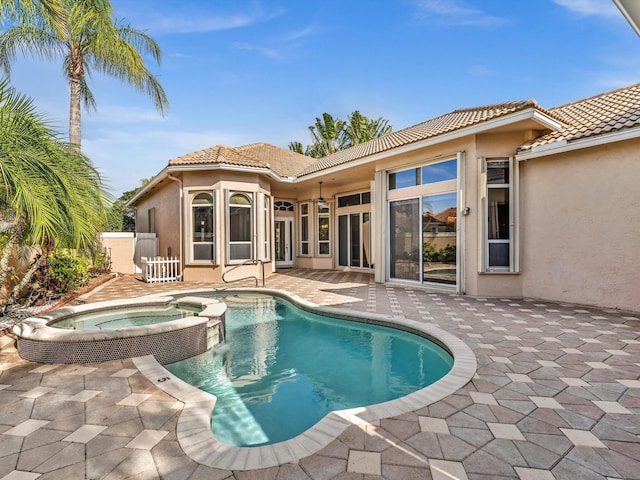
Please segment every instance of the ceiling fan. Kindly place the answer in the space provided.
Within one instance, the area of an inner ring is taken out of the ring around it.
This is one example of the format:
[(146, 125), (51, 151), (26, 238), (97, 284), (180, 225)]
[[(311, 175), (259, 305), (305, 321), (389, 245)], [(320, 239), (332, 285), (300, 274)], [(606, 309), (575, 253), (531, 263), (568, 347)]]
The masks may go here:
[(325, 199), (322, 195), (322, 181), (319, 181), (319, 197), (315, 200), (317, 201), (319, 206), (328, 206), (329, 203), (333, 203), (336, 201), (333, 199)]

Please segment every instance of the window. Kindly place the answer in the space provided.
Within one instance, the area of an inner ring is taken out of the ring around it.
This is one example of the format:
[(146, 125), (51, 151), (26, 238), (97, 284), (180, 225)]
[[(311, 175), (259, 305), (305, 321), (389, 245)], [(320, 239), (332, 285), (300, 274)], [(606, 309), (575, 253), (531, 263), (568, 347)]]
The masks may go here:
[(286, 201), (277, 201), (275, 202), (274, 203), (274, 211), (284, 211), (293, 212), (294, 210), (294, 204), (290, 202)]
[(389, 278), (412, 280), (458, 287), (458, 230), (457, 225), (458, 207), (458, 169), (462, 161), (462, 157), (441, 159), (437, 161), (432, 161), (408, 170), (389, 174), (390, 187), (387, 196), (389, 203)]
[(425, 185), (443, 181), (454, 180), (457, 178), (457, 159), (449, 159), (449, 160), (433, 163), (416, 168), (401, 171), (389, 174), (389, 190), (400, 189), (420, 185)]
[(300, 205), (300, 255), (309, 255), (309, 203), (304, 203)]
[(484, 271), (515, 271), (514, 260), (514, 226), (513, 191), (512, 185), (513, 179), (513, 159), (502, 159), (484, 159), (484, 169), (486, 186), (484, 203), (485, 237), (486, 246)]
[(411, 169), (402, 171), (389, 174), (389, 190), (399, 189), (418, 185), (420, 182), (420, 169), (418, 168)]
[(155, 206), (147, 210), (148, 229), (148, 233), (156, 233), (155, 220)]
[(248, 194), (240, 193), (234, 193), (229, 197), (228, 218), (228, 236), (229, 242), (228, 255), (229, 261), (249, 260), (253, 258), (252, 225), (252, 199)]
[(330, 255), (330, 229), (329, 206), (322, 203), (318, 203), (317, 208), (318, 215), (317, 219), (318, 231), (318, 255)]
[(369, 191), (364, 193), (358, 193), (349, 195), (339, 196), (337, 200), (337, 204), (338, 208), (341, 208), (366, 204), (370, 204), (370, 195)]
[(214, 201), (212, 193), (198, 193), (193, 198), (191, 206), (191, 219), (192, 261), (214, 261), (214, 256), (215, 237), (214, 234)]

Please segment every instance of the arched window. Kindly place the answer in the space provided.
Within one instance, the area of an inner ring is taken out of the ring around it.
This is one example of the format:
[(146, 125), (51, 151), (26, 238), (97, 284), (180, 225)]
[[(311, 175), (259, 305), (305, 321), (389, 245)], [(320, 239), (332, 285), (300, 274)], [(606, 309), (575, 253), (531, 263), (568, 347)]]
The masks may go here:
[(253, 244), (252, 239), (253, 233), (252, 223), (253, 225), (252, 199), (248, 194), (240, 193), (234, 193), (229, 197), (228, 218), (228, 237), (229, 241), (228, 256), (230, 261), (248, 260), (253, 258)]
[(193, 197), (191, 204), (192, 216), (191, 236), (192, 242), (192, 259), (195, 261), (214, 261), (215, 232), (214, 227), (214, 202), (213, 195), (209, 193), (199, 193)]

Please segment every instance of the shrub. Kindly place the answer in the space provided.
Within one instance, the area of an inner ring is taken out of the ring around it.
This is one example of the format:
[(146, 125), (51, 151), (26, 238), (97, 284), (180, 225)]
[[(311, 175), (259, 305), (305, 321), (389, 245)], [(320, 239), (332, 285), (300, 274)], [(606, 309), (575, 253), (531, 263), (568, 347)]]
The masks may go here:
[(56, 250), (50, 256), (49, 264), (50, 268), (51, 281), (50, 288), (58, 293), (62, 293), (84, 285), (89, 281), (89, 263), (87, 258), (75, 254), (68, 250)]

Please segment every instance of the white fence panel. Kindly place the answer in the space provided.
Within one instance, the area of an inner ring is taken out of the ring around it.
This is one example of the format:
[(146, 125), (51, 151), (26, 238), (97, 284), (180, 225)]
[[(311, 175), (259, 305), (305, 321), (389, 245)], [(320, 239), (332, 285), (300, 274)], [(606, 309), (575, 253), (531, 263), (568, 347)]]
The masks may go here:
[(143, 278), (146, 283), (171, 282), (179, 279), (181, 275), (180, 266), (180, 259), (177, 257), (158, 257), (152, 258), (142, 257), (142, 270)]

